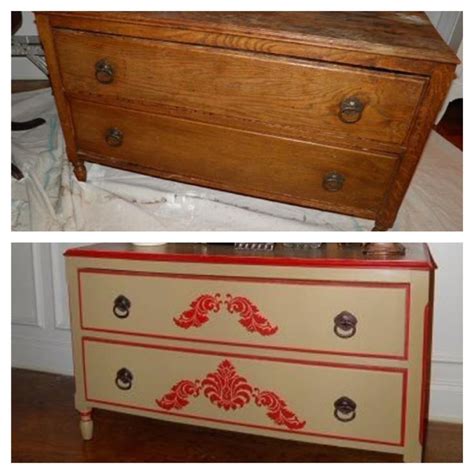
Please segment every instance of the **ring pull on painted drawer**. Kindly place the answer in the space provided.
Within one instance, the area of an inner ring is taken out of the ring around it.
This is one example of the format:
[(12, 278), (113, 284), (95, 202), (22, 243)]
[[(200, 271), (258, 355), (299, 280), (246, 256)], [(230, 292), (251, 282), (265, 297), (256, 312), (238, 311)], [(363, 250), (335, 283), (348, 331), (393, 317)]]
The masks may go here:
[(133, 380), (133, 375), (129, 369), (125, 368), (121, 368), (117, 373), (115, 380), (115, 385), (121, 390), (130, 390), (132, 386)]
[(114, 302), (113, 311), (114, 314), (117, 318), (124, 319), (128, 317), (130, 313), (131, 303), (129, 299), (123, 295), (119, 295), (115, 300)]
[(345, 423), (350, 422), (354, 420), (356, 416), (356, 411), (357, 405), (351, 398), (344, 396), (337, 399), (334, 403), (334, 414), (335, 418), (341, 422)]
[(356, 333), (358, 320), (355, 315), (347, 311), (343, 311), (337, 315), (334, 319), (334, 333), (339, 337), (344, 339), (353, 337)]

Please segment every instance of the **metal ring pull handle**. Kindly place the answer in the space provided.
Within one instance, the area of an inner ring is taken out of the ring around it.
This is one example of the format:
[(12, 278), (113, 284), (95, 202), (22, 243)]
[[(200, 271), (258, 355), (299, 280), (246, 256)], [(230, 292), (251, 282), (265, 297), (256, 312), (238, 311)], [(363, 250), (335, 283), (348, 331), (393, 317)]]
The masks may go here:
[(108, 145), (112, 147), (117, 147), (122, 145), (124, 136), (123, 132), (117, 128), (111, 128), (109, 129), (108, 129), (105, 135), (105, 139)]
[(95, 74), (97, 81), (103, 84), (109, 84), (113, 82), (114, 78), (114, 70), (111, 64), (105, 59), (100, 59), (95, 65)]
[(337, 315), (334, 319), (334, 332), (338, 337), (346, 339), (352, 337), (356, 334), (358, 321), (355, 315), (347, 311), (343, 311)]
[(345, 181), (345, 177), (341, 174), (337, 172), (333, 171), (328, 173), (324, 176), (323, 183), (322, 183), (325, 190), (331, 192), (336, 192), (341, 190), (343, 186)]
[(131, 303), (129, 299), (123, 295), (119, 295), (114, 301), (113, 311), (114, 315), (118, 318), (123, 319), (128, 317), (130, 313)]
[(116, 386), (121, 390), (129, 390), (132, 386), (133, 379), (133, 375), (127, 368), (123, 368), (118, 371), (116, 375), (115, 382)]
[(339, 118), (345, 123), (349, 123), (349, 124), (358, 122), (361, 119), (364, 108), (364, 105), (361, 100), (356, 97), (350, 97), (343, 100), (340, 105)]
[(334, 403), (334, 415), (336, 419), (342, 422), (346, 423), (354, 420), (356, 416), (356, 410), (357, 406), (355, 402), (351, 399), (345, 396), (338, 398)]

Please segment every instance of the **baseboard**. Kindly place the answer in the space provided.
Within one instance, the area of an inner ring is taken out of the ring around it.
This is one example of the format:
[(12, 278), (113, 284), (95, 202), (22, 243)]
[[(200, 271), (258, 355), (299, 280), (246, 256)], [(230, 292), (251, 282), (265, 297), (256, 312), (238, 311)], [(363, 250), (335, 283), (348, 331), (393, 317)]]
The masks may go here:
[(463, 406), (463, 389), (462, 384), (458, 383), (437, 381), (431, 385), (429, 420), (453, 423), (463, 423), (463, 418), (462, 408)]
[(73, 375), (73, 365), (72, 348), (70, 343), (55, 340), (31, 338), (20, 336), (12, 336), (12, 366), (18, 368), (22, 368), (67, 375)]

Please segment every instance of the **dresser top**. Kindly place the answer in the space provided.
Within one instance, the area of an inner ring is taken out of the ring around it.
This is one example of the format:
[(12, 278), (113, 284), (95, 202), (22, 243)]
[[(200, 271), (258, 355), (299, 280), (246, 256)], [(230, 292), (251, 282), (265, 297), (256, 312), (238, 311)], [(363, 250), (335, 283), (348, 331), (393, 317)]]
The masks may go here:
[(168, 261), (198, 263), (235, 264), (311, 267), (405, 268), (406, 269), (433, 270), (436, 266), (426, 244), (403, 244), (406, 248), (406, 254), (400, 257), (380, 258), (364, 255), (360, 247), (341, 247), (336, 244), (326, 244), (318, 249), (291, 249), (277, 243), (273, 251), (251, 251), (235, 249), (232, 244), (191, 244), (177, 243), (158, 246), (137, 246), (127, 243), (104, 243), (69, 249), (64, 253), (68, 257), (76, 257), (154, 261)]
[(55, 15), (107, 20), (160, 27), (181, 28), (214, 33), (226, 33), (269, 40), (276, 39), (282, 41), (354, 51), (361, 51), (385, 55), (451, 63), (459, 63), (458, 58), (446, 44), (423, 12), (340, 12), (129, 12), (125, 13), (113, 12), (54, 12)]

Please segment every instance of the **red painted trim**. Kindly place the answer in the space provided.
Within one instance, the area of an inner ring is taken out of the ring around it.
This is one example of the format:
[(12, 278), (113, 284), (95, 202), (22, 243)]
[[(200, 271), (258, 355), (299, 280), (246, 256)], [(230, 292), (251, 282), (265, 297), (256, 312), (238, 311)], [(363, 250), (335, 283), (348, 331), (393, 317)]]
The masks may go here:
[[(154, 345), (89, 337), (82, 337), (83, 378), (84, 382), (84, 394), (87, 401), (100, 404), (135, 409), (139, 411), (152, 412), (169, 415), (202, 420), (225, 424), (236, 425), (273, 431), (287, 432), (316, 437), (330, 438), (394, 446), (404, 446), (406, 420), (407, 378), (407, 368), (388, 367), (326, 362), (288, 359), (265, 356), (219, 352), (207, 350), (199, 350), (191, 348)], [(87, 389), (87, 369), (85, 353), (87, 342), (94, 342), (106, 344), (129, 346), (205, 355), (213, 355), (262, 361), (267, 361), (316, 366), (320, 366), (358, 370), (388, 372), (401, 374), (403, 378), (402, 389), (402, 406), (400, 436), (400, 441), (396, 443), (384, 441), (328, 434), (309, 431), (297, 431), (260, 425), (243, 423), (178, 413), (128, 404), (123, 404), (111, 401), (90, 398)]]
[(432, 310), (432, 305), (428, 303), (425, 308), (424, 314), (423, 345), (423, 362), (422, 373), (421, 396), (420, 409), (419, 432), (419, 438), (420, 444), (424, 444), (426, 432), (428, 416), (428, 411), (430, 387), (431, 358)]
[(400, 439), (401, 439), (400, 443), (403, 447), (405, 445), (406, 433), (406, 422), (407, 404), (408, 382), (408, 372), (406, 369), (403, 374), (403, 378), (402, 401), (402, 413), (404, 414), (402, 417), (401, 430)]
[(275, 357), (260, 355), (246, 354), (227, 352), (198, 349), (188, 347), (176, 346), (169, 346), (107, 339), (87, 336), (82, 338), (83, 342), (91, 341), (119, 345), (157, 349), (168, 351), (202, 354), (207, 355), (213, 355), (229, 357), (235, 357), (252, 360), (261, 360), (288, 363), (304, 365), (343, 368), (350, 368), (356, 370), (362, 370), (388, 372), (403, 373), (407, 369), (396, 367), (391, 367), (355, 364), (320, 361), (311, 361), (303, 359), (291, 359), (279, 357)]
[(80, 412), (80, 417), (81, 421), (91, 421), (92, 417), (91, 416), (91, 411), (87, 411), (89, 412)]
[(436, 270), (438, 267), (433, 257), (430, 249), (428, 244), (424, 242), (423, 247), (424, 251), (426, 258), (426, 259), (429, 263), (429, 264), (431, 270)]
[[(411, 298), (410, 283), (372, 282), (344, 281), (273, 278), (229, 276), (186, 274), (122, 270), (98, 268), (78, 268), (79, 313), (81, 329), (89, 331), (172, 340), (219, 344), (231, 346), (270, 349), (294, 352), (335, 355), (376, 358), (395, 360), (408, 360), (409, 345), (410, 315)], [(82, 282), (81, 277), (83, 273), (135, 276), (216, 281), (232, 281), (271, 284), (286, 284), (293, 285), (358, 287), (400, 289), (405, 289), (405, 313), (403, 354), (396, 355), (373, 353), (334, 351), (271, 345), (267, 344), (258, 344), (187, 337), (172, 336), (161, 334), (123, 331), (84, 325), (82, 302)]]
[(99, 400), (94, 399), (90, 399), (91, 402), (100, 404), (133, 409), (140, 411), (150, 412), (179, 417), (200, 420), (229, 425), (233, 425), (279, 432), (288, 432), (299, 435), (303, 435), (315, 437), (344, 440), (358, 442), (363, 442), (382, 445), (395, 446), (403, 446), (402, 444), (376, 440), (329, 434), (315, 432), (288, 430), (274, 427), (231, 421), (199, 416), (173, 412), (173, 413), (162, 410), (143, 407)]
[(282, 266), (309, 267), (345, 267), (368, 268), (401, 268), (419, 270), (433, 270), (433, 265), (432, 261), (409, 260), (382, 260), (319, 258), (285, 257), (278, 257), (274, 255), (263, 256), (239, 255), (184, 254), (160, 253), (149, 253), (134, 251), (122, 251), (98, 249), (71, 248), (63, 254), (67, 257), (81, 257), (107, 259), (150, 261), (201, 263)]
[(406, 288), (405, 297), (405, 326), (404, 349), (404, 354), (402, 360), (408, 360), (409, 356), (410, 329), (411, 317), (410, 319), (411, 311), (411, 284), (407, 284)]

